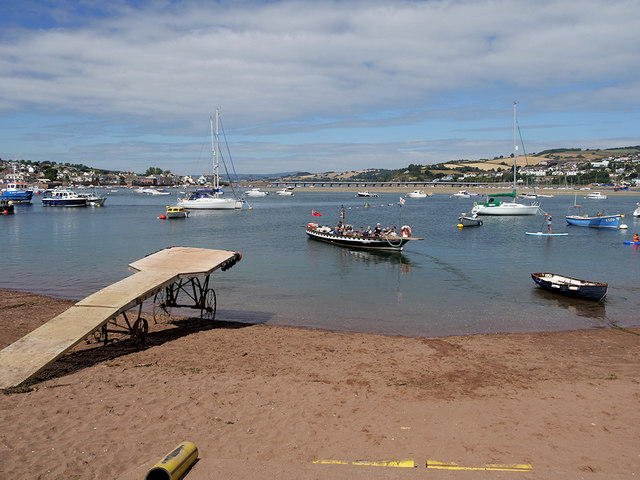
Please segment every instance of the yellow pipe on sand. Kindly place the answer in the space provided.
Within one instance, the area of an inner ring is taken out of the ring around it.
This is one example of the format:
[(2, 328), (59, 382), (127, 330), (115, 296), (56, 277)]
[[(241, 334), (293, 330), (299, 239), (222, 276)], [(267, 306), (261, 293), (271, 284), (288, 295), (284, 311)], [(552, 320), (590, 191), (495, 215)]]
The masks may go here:
[(147, 474), (144, 480), (178, 480), (196, 460), (198, 456), (198, 449), (194, 443), (186, 441), (178, 445), (151, 469)]

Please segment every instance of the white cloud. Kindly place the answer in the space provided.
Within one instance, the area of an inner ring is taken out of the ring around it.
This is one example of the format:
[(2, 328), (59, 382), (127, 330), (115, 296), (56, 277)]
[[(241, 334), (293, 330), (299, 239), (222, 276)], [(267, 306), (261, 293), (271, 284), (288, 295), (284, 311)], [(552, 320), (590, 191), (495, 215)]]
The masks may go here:
[[(185, 160), (188, 150), (183, 135), (197, 136), (206, 131), (207, 119), (217, 105), (222, 105), (226, 128), (230, 127), (247, 161), (258, 159), (247, 171), (276, 171), (274, 159), (265, 164), (266, 151), (280, 156), (282, 147), (299, 151), (286, 157), (294, 169), (312, 169), (318, 144), (329, 153), (322, 162), (341, 162), (332, 169), (403, 165), (409, 154), (403, 153), (412, 142), (426, 141), (428, 145), (410, 157), (413, 163), (486, 156), (486, 151), (466, 155), (466, 144), (475, 144), (476, 138), (453, 139), (470, 119), (460, 118), (460, 113), (472, 111), (491, 124), (497, 114), (508, 125), (511, 100), (525, 101), (531, 117), (576, 111), (637, 111), (639, 102), (638, 65), (640, 34), (636, 26), (640, 5), (634, 1), (535, 2), (515, 1), (388, 1), (343, 2), (206, 2), (148, 3), (136, 8), (120, 1), (110, 5), (108, 14), (88, 16), (66, 4), (55, 8), (55, 18), (65, 21), (56, 28), (6, 29), (0, 41), (0, 113), (9, 124), (12, 116), (25, 111), (42, 115), (77, 115), (100, 120), (107, 128), (82, 141), (82, 153), (92, 152), (97, 163), (118, 163), (112, 168), (126, 168), (122, 162), (142, 163), (133, 168), (146, 168), (155, 148), (159, 162), (168, 143), (186, 148), (165, 161)], [(370, 141), (347, 142), (330, 138), (326, 123), (348, 125), (367, 125)], [(400, 138), (387, 139), (383, 129), (402, 118), (406, 123)], [(75, 156), (72, 144), (48, 144), (50, 155)], [(2, 138), (1, 156), (29, 150)], [(141, 141), (142, 133), (166, 135), (164, 144)], [(143, 144), (149, 149), (147, 157), (122, 146)], [(118, 126), (121, 135), (104, 139), (109, 126)], [(428, 146), (448, 138), (450, 148), (443, 150)]]

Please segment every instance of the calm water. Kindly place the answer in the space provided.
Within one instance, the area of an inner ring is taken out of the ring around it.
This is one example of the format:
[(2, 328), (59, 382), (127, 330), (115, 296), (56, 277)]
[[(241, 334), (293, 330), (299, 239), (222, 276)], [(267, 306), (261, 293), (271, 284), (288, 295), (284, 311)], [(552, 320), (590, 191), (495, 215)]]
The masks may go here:
[[(252, 210), (193, 212), (187, 220), (158, 221), (166, 205), (176, 202), (176, 192), (171, 197), (147, 196), (122, 190), (110, 194), (105, 207), (81, 209), (43, 208), (38, 196), (32, 205), (17, 205), (15, 215), (0, 218), (4, 251), (0, 287), (40, 293), (78, 300), (130, 274), (127, 264), (165, 247), (177, 245), (241, 251), (244, 259), (232, 269), (212, 275), (218, 299), (218, 319), (320, 328), (349, 332), (364, 332), (418, 336), (439, 336), (474, 333), (542, 331), (640, 325), (640, 252), (637, 247), (621, 244), (640, 229), (640, 221), (630, 216), (638, 197), (616, 197), (601, 201), (578, 199), (591, 213), (604, 206), (610, 214), (619, 210), (630, 229), (609, 231), (565, 226), (564, 216), (574, 200), (573, 195), (543, 199), (542, 208), (554, 216), (554, 232), (570, 232), (568, 237), (545, 238), (525, 236), (524, 231), (543, 231), (543, 216), (484, 218), (484, 227), (456, 229), (458, 214), (471, 209), (473, 199), (454, 199), (442, 193), (426, 199), (407, 199), (403, 210), (387, 204), (398, 202), (399, 194), (386, 193), (369, 201), (371, 208), (361, 208), (365, 202), (350, 193), (299, 192), (293, 197), (271, 196), (249, 200)], [(346, 208), (347, 222), (358, 226), (408, 224), (424, 241), (408, 242), (402, 255), (348, 250), (307, 239), (302, 226), (311, 221), (335, 225), (342, 204)], [(549, 271), (609, 283), (609, 293), (604, 305), (558, 297), (538, 289), (530, 278), (530, 272)], [(311, 217), (311, 209), (324, 213), (322, 218)]]

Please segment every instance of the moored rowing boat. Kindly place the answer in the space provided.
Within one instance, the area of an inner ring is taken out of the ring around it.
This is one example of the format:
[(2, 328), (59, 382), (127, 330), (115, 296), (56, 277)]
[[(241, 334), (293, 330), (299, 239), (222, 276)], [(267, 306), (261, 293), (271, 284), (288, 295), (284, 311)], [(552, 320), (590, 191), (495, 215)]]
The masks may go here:
[(549, 291), (560, 294), (576, 298), (598, 301), (603, 300), (607, 293), (608, 289), (608, 284), (583, 280), (563, 275), (552, 273), (532, 273), (531, 277), (539, 286)]

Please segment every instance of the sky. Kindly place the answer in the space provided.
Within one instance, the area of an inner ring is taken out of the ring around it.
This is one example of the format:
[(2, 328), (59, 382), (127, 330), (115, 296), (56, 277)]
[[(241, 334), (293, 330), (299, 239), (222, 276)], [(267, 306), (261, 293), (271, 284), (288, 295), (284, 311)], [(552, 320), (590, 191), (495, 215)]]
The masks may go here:
[(366, 0), (333, 1), (121, 0), (0, 0), (0, 158), (89, 165), (98, 168), (143, 173), (151, 165), (182, 175), (211, 174), (210, 117), (220, 110), (224, 158), (232, 159), (237, 173), (322, 172), (383, 168), (394, 169), (464, 159), (492, 158), (513, 153), (513, 104), (517, 101), (517, 117), (525, 153), (554, 148), (610, 148), (640, 144), (640, 3), (636, 0), (438, 0), (416, 1)]

